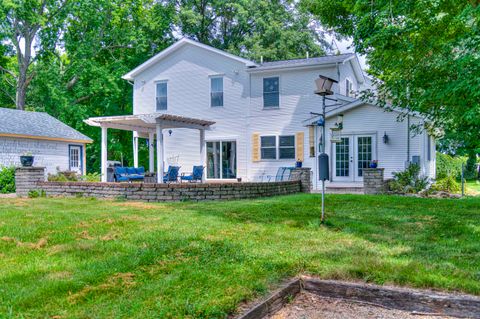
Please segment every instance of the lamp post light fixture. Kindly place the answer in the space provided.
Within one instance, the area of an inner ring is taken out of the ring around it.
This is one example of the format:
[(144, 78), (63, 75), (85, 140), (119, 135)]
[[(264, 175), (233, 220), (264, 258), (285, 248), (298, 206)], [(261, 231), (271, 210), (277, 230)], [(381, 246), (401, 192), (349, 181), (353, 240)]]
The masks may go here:
[[(322, 196), (321, 217), (320, 224), (324, 224), (325, 212), (325, 180), (328, 180), (330, 175), (328, 155), (325, 153), (326, 147), (326, 99), (333, 100), (326, 97), (329, 95), (333, 95), (332, 87), (334, 83), (338, 83), (338, 81), (325, 76), (320, 75), (315, 81), (316, 87), (315, 94), (322, 96), (322, 112), (321, 116), (323, 120), (322, 131), (322, 146), (321, 153), (318, 158), (319, 164), (319, 178), (322, 182)], [(337, 119), (337, 124), (342, 123), (341, 125), (343, 126), (343, 114), (339, 123)]]

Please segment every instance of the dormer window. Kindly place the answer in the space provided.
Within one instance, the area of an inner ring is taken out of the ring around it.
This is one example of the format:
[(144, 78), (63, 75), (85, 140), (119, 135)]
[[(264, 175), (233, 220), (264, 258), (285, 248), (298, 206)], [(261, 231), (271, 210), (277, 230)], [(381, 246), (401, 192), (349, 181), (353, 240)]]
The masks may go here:
[(167, 83), (166, 81), (156, 82), (156, 110), (158, 111), (163, 110), (167, 110)]
[(345, 95), (349, 97), (354, 97), (353, 88), (353, 83), (348, 79), (346, 79), (345, 82)]

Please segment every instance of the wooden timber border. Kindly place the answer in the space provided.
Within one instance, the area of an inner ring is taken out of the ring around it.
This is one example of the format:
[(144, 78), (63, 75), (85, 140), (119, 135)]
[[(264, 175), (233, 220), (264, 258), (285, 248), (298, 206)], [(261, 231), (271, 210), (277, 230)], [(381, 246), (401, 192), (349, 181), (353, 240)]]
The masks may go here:
[(310, 278), (296, 278), (279, 288), (264, 300), (256, 304), (250, 309), (235, 318), (240, 319), (260, 319), (277, 312), (295, 297), (299, 293), (303, 291), (330, 298), (340, 298), (347, 301), (363, 302), (388, 308), (407, 311), (418, 314), (424, 314), (450, 316), (461, 318), (480, 318), (480, 298), (475, 296), (467, 295), (440, 293), (423, 290), (417, 290), (405, 288), (386, 287), (368, 284), (353, 283), (330, 280), (322, 280)]

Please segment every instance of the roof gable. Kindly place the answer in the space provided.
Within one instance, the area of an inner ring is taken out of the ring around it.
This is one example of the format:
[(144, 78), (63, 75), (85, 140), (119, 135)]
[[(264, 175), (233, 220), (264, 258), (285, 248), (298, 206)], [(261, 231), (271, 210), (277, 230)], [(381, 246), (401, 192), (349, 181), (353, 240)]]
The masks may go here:
[(137, 67), (121, 77), (126, 80), (133, 80), (139, 74), (160, 61), (164, 58), (168, 56), (180, 48), (186, 45), (192, 45), (198, 47), (216, 54), (218, 54), (245, 64), (248, 67), (257, 65), (254, 62), (229, 53), (215, 48), (187, 38), (183, 38), (178, 41), (172, 45), (157, 54), (142, 64)]
[(46, 113), (42, 112), (31, 112), (14, 109), (0, 108), (0, 136), (5, 136), (43, 139), (60, 140), (84, 143), (91, 143), (93, 140), (74, 129)]

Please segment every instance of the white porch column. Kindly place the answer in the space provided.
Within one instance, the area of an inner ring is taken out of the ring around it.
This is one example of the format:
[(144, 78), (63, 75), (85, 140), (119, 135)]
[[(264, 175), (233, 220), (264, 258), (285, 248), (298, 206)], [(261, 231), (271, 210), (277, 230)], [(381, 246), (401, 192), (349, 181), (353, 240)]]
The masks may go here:
[(149, 133), (149, 172), (153, 173), (155, 171), (154, 164), (154, 133)]
[(157, 155), (157, 182), (159, 183), (163, 183), (164, 165), (163, 143), (163, 137), (162, 128), (160, 124), (157, 124), (156, 127), (157, 141), (156, 139)]
[(137, 131), (133, 131), (133, 157), (134, 167), (137, 168), (138, 168), (138, 133)]
[(202, 182), (205, 182), (206, 169), (205, 165), (206, 161), (206, 154), (205, 149), (206, 151), (205, 140), (205, 131), (204, 129), (200, 129), (200, 162), (201, 164), (204, 168), (202, 178)]
[(107, 140), (107, 127), (102, 126), (101, 129), (101, 181), (103, 182), (107, 182), (107, 158), (108, 160), (107, 153), (108, 149)]

